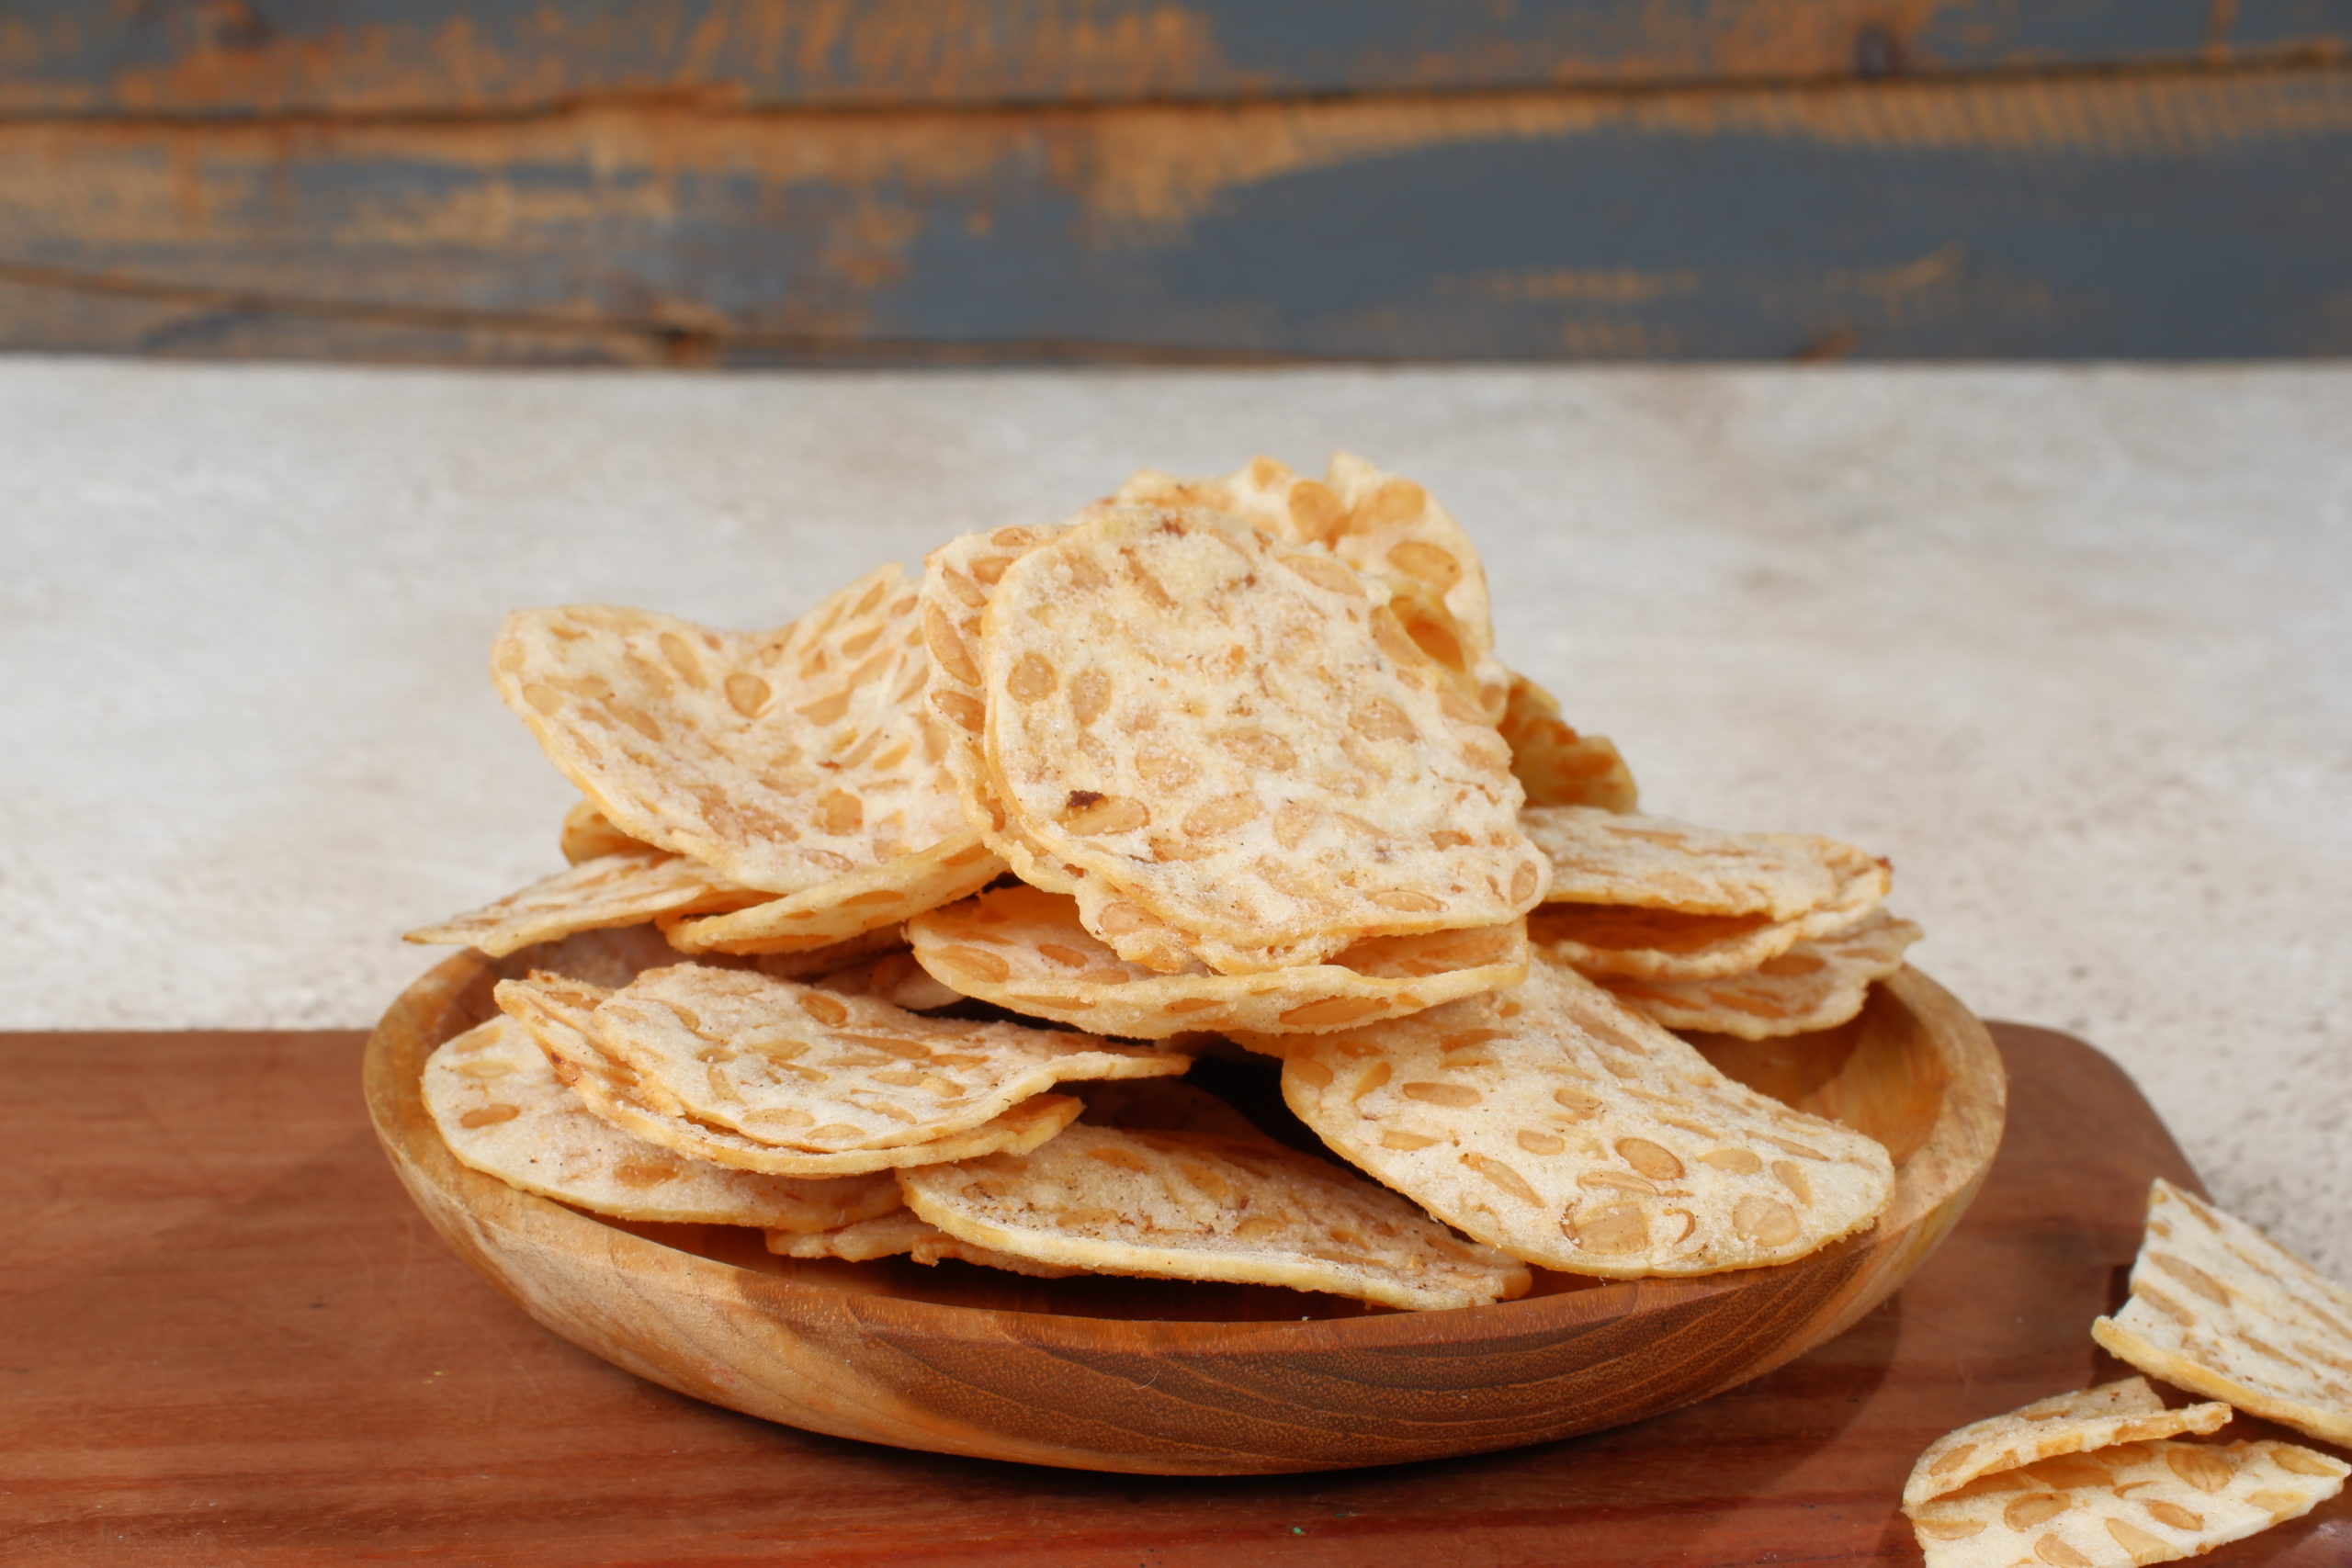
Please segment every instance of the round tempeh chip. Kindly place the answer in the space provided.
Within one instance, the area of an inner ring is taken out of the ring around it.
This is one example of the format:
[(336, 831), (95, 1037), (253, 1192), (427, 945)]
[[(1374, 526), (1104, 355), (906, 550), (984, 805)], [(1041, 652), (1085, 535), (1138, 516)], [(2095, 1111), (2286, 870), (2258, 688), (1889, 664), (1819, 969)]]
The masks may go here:
[(938, 979), (965, 994), (1013, 1010), (1119, 1036), (1157, 1040), (1190, 1031), (1243, 1029), (1271, 1033), (1332, 1030), (1405, 1014), (1517, 981), (1527, 971), (1526, 942), (1521, 924), (1362, 940), (1320, 964), (1242, 976), (1219, 975), (1196, 963), (1171, 976), (1125, 961), (1083, 928), (1074, 899), (1017, 884), (920, 916), (907, 927), (916, 960)]
[(665, 930), (672, 945), (685, 953), (718, 952), (744, 954), (797, 952), (825, 946), (875, 929), (898, 924), (911, 916), (975, 893), (1001, 875), (1007, 864), (969, 829), (917, 852), (839, 877), (802, 893), (777, 897), (734, 913), (666, 922)]
[(1922, 928), (1880, 908), (1846, 931), (1795, 945), (1748, 973), (1705, 980), (1671, 981), (1599, 976), (1599, 983), (1635, 1010), (1668, 1028), (1679, 1031), (1705, 1031), (1758, 1040), (1832, 1028), (1860, 1014), (1871, 983), (1896, 972), (1904, 965), (1905, 949), (1924, 935)]
[(1011, 526), (961, 536), (925, 556), (919, 614), (931, 671), (923, 699), (930, 716), (946, 737), (944, 762), (969, 823), (981, 829), (989, 847), (1008, 863), (1022, 880), (1056, 892), (1071, 892), (1077, 874), (1057, 863), (1011, 822), (984, 754), (985, 697), (979, 658), (983, 614), (1003, 573), (1018, 557), (1063, 533), (1063, 526), (1042, 528)]
[(910, 1011), (931, 1011), (964, 1001), (962, 994), (943, 984), (922, 969), (910, 951), (899, 950), (824, 975), (814, 982), (821, 989), (842, 995), (873, 997)]
[(1566, 724), (1555, 697), (1528, 678), (1515, 673), (1510, 677), (1509, 694), (1498, 728), (1511, 751), (1511, 772), (1522, 784), (1529, 807), (1579, 806), (1628, 814), (1637, 810), (1637, 787), (1615, 745), (1604, 737), (1582, 734)]
[(573, 805), (563, 818), (559, 839), (560, 851), (568, 863), (576, 864), (603, 856), (650, 848), (617, 829), (595, 807), (584, 800)]
[(2120, 1313), (2095, 1320), (2091, 1335), (2103, 1348), (2153, 1376), (2340, 1446), (2352, 1447), (2352, 1291), (2327, 1278), (2251, 1226), (2159, 1179), (2152, 1186), (2143, 1242), (2130, 1276), (2131, 1294)]
[(925, 1143), (888, 1148), (816, 1154), (770, 1145), (729, 1128), (655, 1108), (631, 1067), (607, 1055), (587, 1032), (594, 1010), (612, 992), (558, 976), (536, 974), (526, 981), (502, 981), (493, 992), (500, 1009), (523, 1027), (548, 1058), (559, 1079), (571, 1087), (593, 1112), (649, 1141), (690, 1156), (741, 1169), (791, 1176), (842, 1177), (1032, 1148), (1058, 1134), (1082, 1109), (1072, 1096), (1043, 1094), (1023, 1100), (989, 1123)]
[(1929, 1446), (1914, 1467), (1902, 1496), (1906, 1508), (1963, 1487), (1983, 1476), (2063, 1455), (2103, 1449), (2118, 1443), (2174, 1438), (2188, 1432), (2208, 1436), (2228, 1423), (2234, 1412), (2220, 1401), (2169, 1411), (2144, 1379), (2136, 1377), (2046, 1399), (1959, 1428)]
[(426, 1062), (421, 1085), (424, 1103), (451, 1151), (461, 1163), (519, 1189), (596, 1213), (634, 1221), (744, 1225), (781, 1232), (822, 1232), (888, 1213), (903, 1205), (895, 1179), (888, 1172), (831, 1179), (754, 1174), (690, 1158), (638, 1136), (593, 1113), (558, 1077), (526, 1032), (502, 1015), (442, 1044)]
[(1538, 957), (1520, 986), (1345, 1033), (1303, 1036), (1238, 1036), (1246, 1045), (1283, 1057), (1283, 1094), (1294, 1111), (1338, 1154), (1462, 1231), (1526, 1261), (1566, 1272), (1620, 1278), (1697, 1274), (1789, 1261), (1871, 1224), (1893, 1193), (1893, 1164), (1883, 1146), (1853, 1129), (1798, 1111), (1727, 1078), (1690, 1046), (1565, 967)]
[(929, 1142), (978, 1126), (1061, 1081), (1182, 1075), (1192, 1064), (1186, 1055), (1062, 1032), (915, 1014), (872, 997), (850, 996), (741, 971), (684, 964), (645, 972), (595, 1007), (589, 1028), (597, 1044), (638, 1074), (639, 1097), (658, 1109), (734, 1130), (761, 1143), (813, 1153), (881, 1149)]
[(2194, 1556), (2300, 1517), (2341, 1490), (2348, 1467), (2336, 1459), (2275, 1440), (2216, 1445), (2164, 1439), (2128, 1442), (1988, 1474), (1954, 1492), (1905, 1508), (1929, 1568), (2129, 1568)]
[(902, 1174), (900, 1190), (916, 1214), (951, 1235), (984, 1247), (1052, 1265), (1151, 1277), (1268, 1284), (1335, 1293), (1415, 1311), (1486, 1304), (1523, 1294), (1532, 1281), (1527, 1270), (1488, 1248), (1464, 1242), (1402, 1200), (1310, 1155), (1199, 1134), (1124, 1131), (1079, 1123), (1028, 1155), (998, 1156)]
[(1613, 976), (1660, 981), (1701, 980), (1749, 973), (1803, 942), (1834, 936), (1856, 926), (1881, 904), (1892, 882), (1887, 865), (1857, 850), (1838, 857), (1838, 887), (1828, 902), (1804, 914), (1780, 921), (1763, 914), (1714, 915), (1621, 905), (1552, 902), (1530, 913), (1530, 940), (1555, 958), (1593, 977)]
[(789, 895), (921, 850), (966, 830), (962, 809), (942, 764), (945, 739), (918, 702), (929, 673), (913, 587), (890, 565), (837, 592), (793, 624), (768, 635), (720, 632), (650, 612), (599, 605), (518, 611), (509, 616), (492, 650), (492, 682), (555, 763), (617, 829), (645, 842), (695, 857), (739, 885)]
[(695, 860), (643, 847), (583, 861), (484, 907), (406, 933), (404, 940), (417, 943), (469, 945), (493, 957), (580, 931), (644, 923), (664, 915), (739, 908), (764, 901), (771, 896), (734, 885)]
[(1286, 466), (1261, 456), (1231, 475), (1183, 480), (1148, 468), (1133, 475), (1111, 499), (1111, 504), (1197, 507), (1238, 517), (1288, 544), (1322, 546), (1351, 568), (1387, 585), (1406, 631), (1489, 719), (1504, 713), (1509, 674), (1494, 657), (1490, 605), (1483, 566), (1464, 529), (1415, 481), (1385, 473), (1362, 458), (1341, 452), (1334, 456), (1322, 480), (1302, 479)]
[[(797, 1235), (784, 1231), (770, 1231), (765, 1243), (769, 1252), (797, 1258), (836, 1258), (859, 1262), (892, 1256), (907, 1256), (919, 1264), (934, 1265), (946, 1258), (1037, 1278), (1058, 1279), (1089, 1272), (1080, 1268), (1054, 1266), (1010, 1255), (952, 1236), (901, 1207), (896, 1212), (819, 1234)], [(894, 1179), (891, 1193), (894, 1203), (900, 1201)]]
[(1877, 896), (1883, 897), (1889, 874), (1883, 864), (1837, 840), (1809, 835), (1730, 832), (1669, 819), (1581, 807), (1532, 807), (1521, 813), (1521, 828), (1551, 862), (1550, 901), (1638, 907), (1722, 916), (1762, 914), (1774, 920), (1789, 920), (1837, 902), (1855, 877), (1872, 880), (1869, 867), (1877, 867)]
[[(1168, 932), (1212, 967), (1229, 973), (1319, 962), (1361, 937), (1507, 924), (1543, 897), (1545, 864), (1518, 830), (1520, 791), (1500, 738), (1396, 627), (1381, 590), (1320, 550), (1283, 545), (1233, 520), (1201, 512), (1127, 507), (1101, 513), (1012, 560), (985, 608), (978, 656), (986, 694), (986, 751), (1010, 821), (1056, 860), (1081, 871), (1080, 918), (1123, 958), (1166, 969)], [(1088, 894), (1106, 887), (1116, 897), (1097, 906)]]

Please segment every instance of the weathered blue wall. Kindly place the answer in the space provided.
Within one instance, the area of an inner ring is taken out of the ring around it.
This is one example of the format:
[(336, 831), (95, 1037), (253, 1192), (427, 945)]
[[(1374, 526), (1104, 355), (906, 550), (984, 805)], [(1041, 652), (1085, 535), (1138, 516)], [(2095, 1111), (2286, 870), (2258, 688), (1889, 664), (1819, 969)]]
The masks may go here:
[(588, 362), (1108, 359), (2267, 356), (2352, 353), (2352, 0), (1600, 1), (1499, 6), (944, 3), (926, 31), (903, 4), (343, 3), (296, 6), (15, 6), (0, 21), (0, 346), (164, 353)]

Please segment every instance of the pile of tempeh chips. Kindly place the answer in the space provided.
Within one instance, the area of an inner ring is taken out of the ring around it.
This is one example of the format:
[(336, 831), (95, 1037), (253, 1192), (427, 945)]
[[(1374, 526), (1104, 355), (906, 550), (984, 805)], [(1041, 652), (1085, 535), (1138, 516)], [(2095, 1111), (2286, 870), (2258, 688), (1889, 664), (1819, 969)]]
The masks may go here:
[[(586, 930), (650, 924), (678, 957), (610, 990), (548, 973), (499, 985), (500, 1018), (443, 1045), (425, 1069), (425, 1101), (459, 1160), (524, 1189), (623, 1219), (753, 1225), (793, 1258), (950, 1259), (1042, 1277), (1087, 1272), (1281, 1285), (1410, 1310), (1478, 1306), (1525, 1293), (1534, 1268), (1614, 1278), (1692, 1275), (1789, 1261), (1873, 1224), (1894, 1184), (1887, 1152), (1854, 1129), (1793, 1110), (1721, 1074), (1672, 1030), (1771, 1038), (1849, 1021), (1921, 931), (1885, 911), (1886, 863), (1823, 837), (1718, 830), (1635, 813), (1634, 784), (1611, 743), (1572, 729), (1551, 695), (1497, 660), (1482, 565), (1461, 526), (1418, 485), (1342, 454), (1317, 480), (1262, 457), (1227, 477), (1185, 481), (1148, 470), (1065, 524), (970, 534), (935, 549), (918, 580), (883, 566), (774, 632), (728, 633), (633, 608), (571, 606), (510, 615), (492, 657), (496, 689), (584, 796), (562, 829), (570, 870), (411, 937), (503, 954)], [(1339, 1161), (1295, 1150), (1182, 1077), (1204, 1053), (1278, 1061), (1283, 1102)]]

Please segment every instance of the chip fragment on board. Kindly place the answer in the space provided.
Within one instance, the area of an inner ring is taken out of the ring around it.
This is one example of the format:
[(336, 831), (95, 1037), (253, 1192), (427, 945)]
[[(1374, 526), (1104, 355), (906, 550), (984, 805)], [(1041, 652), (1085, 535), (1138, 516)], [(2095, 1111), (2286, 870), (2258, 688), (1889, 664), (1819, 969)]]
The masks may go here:
[(2067, 1454), (2092, 1451), (2117, 1444), (2216, 1432), (2232, 1418), (2232, 1407), (2218, 1401), (2170, 1411), (2144, 1379), (2135, 1377), (2049, 1398), (1961, 1427), (1928, 1446), (1915, 1465), (1902, 1496), (1906, 1507), (1962, 1488), (1983, 1476)]
[(2352, 1447), (2352, 1293), (2243, 1222), (2159, 1178), (2152, 1186), (2143, 1244), (2130, 1276), (2131, 1294), (2120, 1312), (2094, 1323), (2092, 1336), (2109, 1352), (2153, 1376), (2341, 1446)]
[(2154, 1439), (2054, 1458), (1982, 1477), (1965, 1487), (1907, 1508), (1928, 1568), (2130, 1568), (2194, 1556), (2300, 1517), (2341, 1490), (2348, 1467), (2337, 1460), (2293, 1445), (2267, 1441), (2209, 1444)]

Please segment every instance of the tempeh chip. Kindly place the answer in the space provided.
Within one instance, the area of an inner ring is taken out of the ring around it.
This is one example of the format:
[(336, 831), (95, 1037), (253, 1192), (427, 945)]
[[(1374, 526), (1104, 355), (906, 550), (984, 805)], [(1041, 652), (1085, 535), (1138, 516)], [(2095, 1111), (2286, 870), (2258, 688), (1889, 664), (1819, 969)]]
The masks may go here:
[(1241, 1029), (1276, 1033), (1336, 1029), (1414, 1011), (1515, 981), (1526, 972), (1526, 942), (1519, 921), (1498, 927), (1366, 939), (1343, 949), (1325, 964), (1243, 976), (1219, 976), (1195, 961), (1178, 974), (1164, 974), (1124, 960), (1082, 927), (1074, 899), (1017, 884), (920, 916), (907, 927), (916, 959), (935, 976), (963, 993), (1016, 1011), (1125, 1037), (1157, 1039), (1190, 1031)]
[(1133, 1132), (1080, 1123), (1028, 1155), (992, 1157), (904, 1174), (900, 1185), (909, 1205), (921, 1218), (966, 1241), (1049, 1264), (1144, 1276), (1278, 1285), (1421, 1310), (1484, 1304), (1522, 1294), (1532, 1281), (1527, 1270), (1490, 1249), (1464, 1242), (1401, 1199), (1309, 1155), (1200, 1134)]
[(1549, 900), (1588, 904), (1642, 907), (1712, 915), (1763, 914), (1775, 920), (1787, 920), (1834, 903), (1848, 881), (1859, 874), (1872, 883), (1883, 897), (1888, 874), (1884, 867), (1849, 845), (1806, 834), (1728, 832), (1661, 818), (1611, 812), (1590, 807), (1532, 807), (1521, 814), (1521, 827), (1552, 863)]
[(421, 1083), (424, 1103), (451, 1151), (463, 1164), (522, 1190), (604, 1214), (642, 1222), (721, 1224), (787, 1232), (825, 1231), (889, 1213), (903, 1202), (889, 1173), (822, 1179), (757, 1174), (691, 1158), (638, 1136), (593, 1113), (558, 1077), (525, 1031), (502, 1015), (442, 1044), (427, 1060)]
[(1704, 980), (1673, 981), (1602, 976), (1599, 982), (1629, 1006), (1671, 1030), (1715, 1032), (1757, 1040), (1831, 1028), (1858, 1015), (1871, 983), (1901, 969), (1905, 949), (1925, 934), (1916, 923), (1893, 917), (1882, 908), (1845, 932), (1799, 943), (1746, 974)]
[(921, 967), (910, 951), (899, 950), (825, 975), (813, 982), (821, 989), (843, 995), (873, 997), (910, 1011), (927, 1011), (952, 1006), (965, 999), (961, 994), (941, 983)]
[(2130, 1276), (2131, 1295), (2120, 1312), (2094, 1323), (2092, 1336), (2108, 1351), (2153, 1376), (2341, 1446), (2352, 1446), (2352, 1291), (2330, 1280), (2248, 1224), (2159, 1179), (2152, 1186), (2143, 1243)]
[(698, 862), (659, 850), (642, 847), (580, 863), (484, 907), (406, 933), (409, 942), (469, 945), (493, 957), (583, 931), (644, 923), (662, 915), (741, 908), (767, 899), (771, 896), (732, 884)]
[(2054, 1458), (1984, 1476), (1963, 1488), (1906, 1508), (1928, 1568), (2125, 1568), (2191, 1557), (2300, 1517), (2340, 1491), (2349, 1466), (2312, 1450), (2276, 1441), (2242, 1441), (2222, 1446), (2156, 1439)]
[(492, 650), (492, 682), (555, 763), (621, 833), (698, 859), (739, 885), (789, 895), (926, 848), (966, 829), (961, 807), (942, 765), (945, 737), (926, 722), (919, 699), (929, 672), (913, 587), (890, 565), (839, 591), (799, 619), (771, 634), (726, 633), (650, 612), (596, 605), (520, 611), (510, 615)]
[(603, 856), (630, 852), (651, 847), (621, 832), (594, 806), (583, 800), (573, 805), (565, 814), (560, 833), (559, 847), (567, 863), (576, 864)]
[[(1088, 1269), (1041, 1263), (973, 1244), (942, 1231), (901, 1206), (896, 1212), (818, 1234), (795, 1234), (782, 1230), (769, 1232), (765, 1244), (769, 1252), (797, 1258), (839, 1258), (850, 1261), (865, 1261), (890, 1256), (907, 1256), (919, 1264), (934, 1265), (946, 1258), (1034, 1277), (1054, 1279), (1086, 1273)], [(890, 1195), (895, 1204), (901, 1201), (894, 1179)]]
[(731, 1129), (655, 1108), (633, 1070), (604, 1051), (587, 1032), (594, 1011), (612, 992), (559, 976), (535, 973), (527, 981), (503, 980), (493, 992), (500, 1009), (523, 1027), (551, 1064), (558, 1078), (571, 1087), (592, 1111), (628, 1132), (682, 1154), (741, 1169), (791, 1176), (840, 1177), (1031, 1148), (1057, 1134), (1079, 1114), (1082, 1105), (1071, 1096), (1043, 1094), (1023, 1100), (994, 1120), (976, 1128), (921, 1144), (833, 1153), (812, 1153), (766, 1145)]
[(1343, 452), (1333, 456), (1323, 479), (1302, 479), (1280, 462), (1261, 456), (1232, 475), (1183, 480), (1148, 468), (1134, 474), (1112, 498), (1112, 504), (1195, 507), (1236, 516), (1291, 545), (1322, 546), (1356, 570), (1385, 584), (1405, 631), (1489, 718), (1499, 719), (1506, 709), (1509, 673), (1493, 657), (1491, 614), (1483, 566), (1465, 531), (1423, 488), (1410, 479), (1385, 473), (1361, 457)]
[(1890, 886), (1887, 866), (1856, 850), (1838, 859), (1838, 888), (1826, 905), (1787, 919), (1778, 921), (1764, 914), (1714, 915), (1621, 905), (1550, 902), (1530, 913), (1530, 939), (1555, 958), (1593, 977), (1612, 976), (1664, 981), (1702, 980), (1751, 972), (1802, 942), (1835, 936), (1854, 927), (1878, 907)]
[(1870, 1225), (1891, 1197), (1894, 1174), (1886, 1150), (1859, 1131), (1796, 1111), (1725, 1077), (1690, 1046), (1565, 967), (1538, 956), (1521, 985), (1352, 1032), (1306, 1036), (1237, 1035), (1245, 1044), (1283, 1057), (1283, 1094), (1294, 1111), (1337, 1153), (1462, 1231), (1531, 1263), (1568, 1272), (1611, 1277), (1691, 1275), (1788, 1261)]
[(1066, 1080), (1182, 1075), (1191, 1059), (1179, 1053), (1114, 1043), (1086, 1034), (916, 1014), (871, 997), (849, 996), (741, 971), (683, 964), (645, 972), (595, 1007), (589, 1028), (598, 1046), (637, 1073), (639, 1097), (660, 1110), (734, 1130), (762, 1143), (810, 1152), (883, 1149), (928, 1142), (990, 1122), (1016, 1103)]
[(1523, 786), (1529, 807), (1579, 806), (1628, 814), (1638, 809), (1636, 785), (1615, 745), (1604, 737), (1582, 734), (1566, 724), (1555, 697), (1528, 678), (1515, 673), (1510, 677), (1509, 696), (1498, 729), (1511, 751), (1511, 770)]
[(2187, 1433), (2209, 1435), (2229, 1423), (2233, 1408), (2218, 1401), (2169, 1411), (2144, 1379), (2136, 1377), (2050, 1398), (1956, 1429), (1926, 1449), (1912, 1471), (1902, 1497), (1906, 1508), (1961, 1488), (1983, 1476), (2064, 1455), (2099, 1450), (2120, 1443), (2173, 1438)]
[(978, 652), (986, 696), (986, 750), (1009, 821), (1055, 860), (1081, 871), (1080, 918), (1123, 958), (1167, 969), (1166, 938), (1227, 974), (1322, 961), (1358, 938), (1509, 923), (1543, 897), (1544, 863), (1518, 830), (1519, 787), (1492, 724), (1431, 673), (1428, 660), (1395, 629), (1381, 590), (1320, 550), (1282, 545), (1256, 530), (1206, 513), (1128, 507), (1101, 513), (1012, 560), (986, 607)]
[(1008, 820), (1000, 789), (988, 767), (984, 744), (986, 706), (979, 656), (983, 614), (1005, 570), (1022, 555), (1058, 536), (1064, 529), (1009, 526), (961, 536), (925, 556), (919, 612), (931, 671), (923, 699), (931, 717), (945, 737), (944, 765), (957, 790), (966, 817), (1024, 882), (1055, 891), (1072, 892), (1076, 875), (1057, 864)]
[(752, 954), (808, 950), (842, 941), (865, 931), (899, 923), (911, 916), (975, 893), (1002, 874), (1007, 863), (989, 850), (978, 833), (966, 830), (917, 852), (838, 877), (807, 892), (777, 897), (731, 914), (664, 922), (671, 944), (686, 953), (719, 952)]

